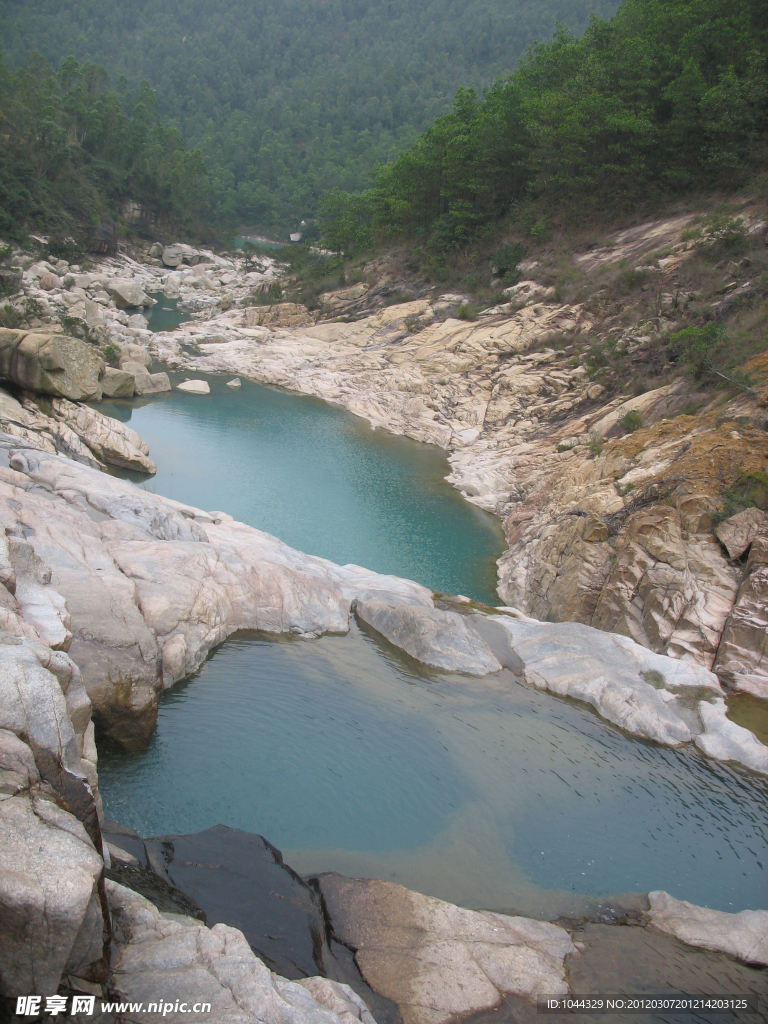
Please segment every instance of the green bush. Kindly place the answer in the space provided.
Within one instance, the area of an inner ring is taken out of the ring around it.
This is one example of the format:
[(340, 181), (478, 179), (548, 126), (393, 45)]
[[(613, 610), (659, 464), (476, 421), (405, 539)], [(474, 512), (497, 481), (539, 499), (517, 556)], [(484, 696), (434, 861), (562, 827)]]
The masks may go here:
[(636, 410), (628, 410), (619, 422), (626, 433), (633, 433), (642, 427), (644, 422), (642, 414)]

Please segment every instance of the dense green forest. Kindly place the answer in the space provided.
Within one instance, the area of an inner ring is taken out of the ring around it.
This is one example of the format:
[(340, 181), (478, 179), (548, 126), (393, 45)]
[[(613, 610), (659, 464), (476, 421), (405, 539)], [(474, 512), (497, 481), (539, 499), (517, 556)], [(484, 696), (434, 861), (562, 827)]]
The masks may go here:
[(134, 94), (145, 79), (155, 92), (159, 115), (182, 134), (189, 147), (201, 150), (211, 177), (217, 220), (248, 225), (284, 235), (302, 218), (314, 215), (323, 191), (337, 187), (353, 192), (371, 185), (374, 165), (393, 159), (450, 106), (458, 86), (485, 87), (499, 75), (509, 73), (526, 47), (538, 38), (550, 38), (558, 20), (578, 34), (585, 29), (591, 11), (603, 17), (614, 13), (618, 0), (259, 0), (183, 0), (124, 0), (116, 4), (95, 0), (0, 0), (0, 47), (10, 68), (21, 69), (36, 50), (57, 67), (69, 56), (108, 67), (115, 87)]
[(88, 62), (82, 65), (70, 56), (56, 73), (39, 55), (13, 75), (0, 57), (0, 238), (22, 238), (26, 230), (37, 228), (52, 233), (61, 247), (73, 232), (80, 243), (104, 220), (113, 222), (127, 196), (151, 210), (158, 220), (193, 233), (209, 228), (212, 209), (212, 189), (200, 152), (189, 152), (177, 130), (164, 126), (157, 114), (153, 92), (145, 81), (136, 91), (112, 91), (106, 69)]
[(378, 234), (400, 233), (423, 240), (428, 249), (441, 252), (462, 246), (486, 226), (510, 215), (533, 237), (546, 237), (552, 217), (621, 213), (693, 191), (722, 187), (732, 190), (768, 166), (768, 3), (764, 0), (626, 0), (610, 21), (593, 21), (579, 40), (562, 29), (551, 42), (532, 47), (512, 76), (498, 81), (481, 99), (471, 90), (459, 90), (451, 112), (441, 118), (393, 162), (378, 169), (375, 186), (361, 196), (332, 190), (324, 203), (324, 231), (329, 242), (341, 252)]

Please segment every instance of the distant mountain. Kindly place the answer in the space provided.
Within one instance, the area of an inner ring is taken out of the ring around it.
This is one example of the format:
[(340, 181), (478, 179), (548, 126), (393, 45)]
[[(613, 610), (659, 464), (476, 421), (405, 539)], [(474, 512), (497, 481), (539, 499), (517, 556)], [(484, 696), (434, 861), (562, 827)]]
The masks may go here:
[(370, 185), (372, 166), (393, 157), (450, 108), (457, 86), (483, 87), (512, 69), (527, 44), (550, 37), (558, 20), (580, 34), (593, 13), (605, 18), (617, 10), (617, 0), (249, 0), (129, 0), (105, 4), (96, 0), (72, 0), (65, 5), (53, 0), (0, 0), (0, 46), (11, 69), (22, 66), (36, 50), (57, 67), (69, 55), (106, 66), (119, 93), (135, 92), (145, 78), (156, 92), (159, 115), (180, 130), (189, 148), (200, 147), (211, 176), (216, 213), (234, 222), (284, 234), (303, 217), (313, 216), (323, 191), (334, 187), (354, 190)]

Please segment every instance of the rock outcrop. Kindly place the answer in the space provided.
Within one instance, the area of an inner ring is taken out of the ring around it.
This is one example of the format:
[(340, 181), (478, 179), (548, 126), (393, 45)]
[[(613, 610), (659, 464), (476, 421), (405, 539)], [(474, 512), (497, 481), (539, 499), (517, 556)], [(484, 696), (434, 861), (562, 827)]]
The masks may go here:
[[(161, 1001), (163, 1018), (170, 1022), (215, 1020), (220, 1024), (341, 1024), (337, 1009), (347, 1015), (343, 1024), (355, 1020), (370, 1024), (373, 1018), (355, 994), (345, 986), (322, 978), (314, 986), (298, 984), (275, 975), (254, 955), (241, 931), (220, 923), (210, 929), (194, 919), (162, 914), (142, 896), (116, 883), (106, 883), (115, 928), (117, 933), (110, 984), (119, 999), (147, 1005)], [(153, 1024), (159, 1014), (145, 1011), (131, 1017), (138, 1024)], [(172, 991), (183, 995), (184, 1009), (166, 1001)]]
[(41, 333), (0, 329), (0, 375), (20, 387), (34, 392), (66, 398), (73, 401), (98, 400), (102, 397), (100, 379), (105, 367), (104, 360), (94, 347), (65, 334)]
[(52, 651), (39, 641), (2, 632), (0, 636), (0, 995), (54, 994), (64, 971), (77, 975), (88, 971), (104, 976), (103, 933), (106, 917), (101, 885), (102, 865), (95, 749), (91, 710), (77, 665), (64, 653)]

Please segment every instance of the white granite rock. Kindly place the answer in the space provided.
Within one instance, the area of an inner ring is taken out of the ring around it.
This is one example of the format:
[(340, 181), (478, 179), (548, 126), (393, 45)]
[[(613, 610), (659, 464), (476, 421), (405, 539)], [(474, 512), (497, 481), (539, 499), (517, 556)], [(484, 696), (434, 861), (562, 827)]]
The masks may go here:
[[(109, 880), (106, 885), (118, 939), (113, 958), (111, 981), (114, 989), (121, 999), (136, 1002), (164, 1004), (173, 994), (174, 1000), (162, 1016), (170, 1024), (212, 1020), (221, 1024), (342, 1024), (338, 1013), (314, 998), (309, 984), (300, 985), (274, 975), (253, 952), (241, 931), (219, 923), (210, 929), (198, 921), (173, 915), (163, 915), (142, 896)], [(358, 1006), (348, 996), (343, 1002), (344, 1024), (356, 1019), (372, 1024), (372, 1017), (353, 1016), (349, 1005)], [(158, 1015), (145, 1012), (132, 1015), (135, 1024), (152, 1024)], [(194, 1011), (195, 1004), (210, 1003), (210, 1009)], [(186, 1002), (184, 1009), (174, 1007), (176, 998)], [(333, 992), (334, 1003), (341, 1004), (341, 993)], [(323, 985), (322, 995), (330, 1002), (328, 987)]]
[(650, 906), (649, 918), (652, 926), (676, 937), (686, 944), (728, 954), (747, 963), (768, 966), (768, 910), (747, 910), (734, 914), (703, 908), (674, 898), (664, 891), (653, 891), (648, 894)]
[(424, 664), (447, 671), (480, 676), (501, 670), (501, 665), (482, 639), (467, 625), (465, 619), (455, 612), (401, 603), (394, 605), (378, 600), (360, 600), (355, 607), (356, 616), (377, 631), (393, 644)]
[(693, 739), (691, 729), (675, 706), (675, 694), (723, 695), (717, 676), (700, 666), (655, 654), (626, 637), (607, 633), (576, 623), (544, 623), (525, 621), (505, 615), (492, 618), (509, 633), (511, 649), (522, 660), (524, 681), (538, 688), (587, 702), (604, 718), (633, 734), (671, 746), (679, 746)]

